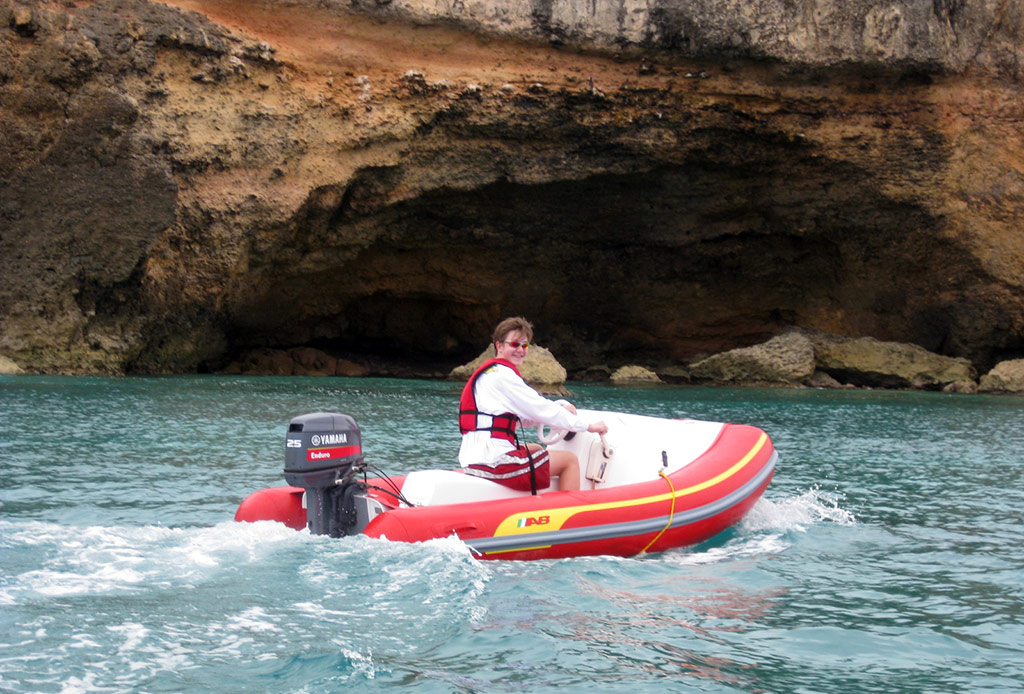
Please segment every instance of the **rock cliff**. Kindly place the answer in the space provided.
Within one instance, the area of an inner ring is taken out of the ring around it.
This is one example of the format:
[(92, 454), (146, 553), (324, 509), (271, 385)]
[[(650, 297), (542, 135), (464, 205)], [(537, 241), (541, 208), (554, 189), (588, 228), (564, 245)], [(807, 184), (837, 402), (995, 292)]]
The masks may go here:
[(0, 0), (0, 353), (28, 371), (124, 373), (217, 370), (259, 354), (310, 349), (363, 364), (404, 364), (407, 373), (443, 372), (477, 354), (500, 317), (528, 314), (542, 340), (572, 373), (595, 364), (679, 363), (762, 342), (793, 327), (916, 344), (946, 356), (969, 359), (979, 372), (1024, 353), (1024, 8), (1006, 0), (912, 2), (724, 0), (601, 3), (553, 0), (438, 3), (424, 1), (118, 0), (25, 3)]

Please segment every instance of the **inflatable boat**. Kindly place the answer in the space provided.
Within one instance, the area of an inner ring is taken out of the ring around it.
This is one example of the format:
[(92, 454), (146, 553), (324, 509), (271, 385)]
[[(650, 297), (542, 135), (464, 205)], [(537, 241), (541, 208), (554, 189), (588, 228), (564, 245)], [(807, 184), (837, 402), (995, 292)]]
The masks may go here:
[(234, 520), (246, 522), (269, 520), (335, 537), (357, 534), (411, 543), (456, 535), (479, 558), (529, 560), (594, 555), (630, 556), (700, 543), (737, 524), (762, 494), (773, 476), (778, 456), (767, 434), (758, 427), (684, 419), (674, 420), (613, 412), (580, 410), (581, 414), (608, 424), (608, 435), (538, 430), (538, 438), (552, 450), (571, 450), (580, 461), (580, 491), (557, 491), (557, 478), (537, 494), (516, 491), (457, 470), (423, 470), (396, 477), (372, 476), (363, 457), (360, 430), (352, 418), (339, 413), (312, 413), (291, 420), (286, 440), (285, 478), (288, 485), (254, 492), (240, 504)]

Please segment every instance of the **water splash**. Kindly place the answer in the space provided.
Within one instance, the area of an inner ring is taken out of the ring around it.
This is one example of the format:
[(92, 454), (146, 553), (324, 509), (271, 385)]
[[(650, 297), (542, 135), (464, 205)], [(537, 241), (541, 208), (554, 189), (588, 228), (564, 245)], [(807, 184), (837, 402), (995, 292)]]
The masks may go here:
[[(664, 556), (672, 563), (691, 567), (696, 566), (721, 564), (738, 560), (781, 554), (793, 544), (787, 536), (791, 533), (806, 533), (815, 525), (826, 523), (847, 526), (856, 525), (856, 519), (852, 513), (840, 507), (842, 495), (835, 492), (825, 492), (816, 487), (796, 496), (772, 500), (762, 497), (736, 528), (696, 549), (669, 552)], [(730, 538), (723, 542), (722, 537)]]
[(744, 519), (740, 526), (743, 531), (748, 532), (778, 531), (785, 532), (806, 532), (810, 526), (824, 522), (847, 526), (856, 525), (855, 514), (839, 506), (844, 497), (839, 493), (823, 491), (819, 488), (813, 488), (797, 496), (773, 500), (766, 498), (761, 498)]
[[(184, 529), (155, 526), (94, 526), (70, 529), (61, 525), (37, 521), (23, 522), (0, 522), (0, 547), (16, 557), (10, 564), (17, 579), (0, 589), (0, 604), (16, 604), (22, 596), (33, 594), (53, 598), (144, 591), (175, 585), (193, 585), (228, 561), (257, 562), (281, 543), (301, 541), (304, 536), (276, 523), (241, 524), (226, 522), (213, 527)], [(27, 571), (17, 573), (17, 554), (29, 551), (38, 558)]]

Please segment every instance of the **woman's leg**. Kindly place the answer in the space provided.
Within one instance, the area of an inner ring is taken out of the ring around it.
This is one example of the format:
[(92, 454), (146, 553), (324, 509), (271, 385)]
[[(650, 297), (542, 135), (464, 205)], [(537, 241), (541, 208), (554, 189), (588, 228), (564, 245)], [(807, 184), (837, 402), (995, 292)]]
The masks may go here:
[(573, 452), (564, 450), (548, 451), (551, 476), (559, 477), (559, 491), (580, 490), (580, 475), (578, 458)]

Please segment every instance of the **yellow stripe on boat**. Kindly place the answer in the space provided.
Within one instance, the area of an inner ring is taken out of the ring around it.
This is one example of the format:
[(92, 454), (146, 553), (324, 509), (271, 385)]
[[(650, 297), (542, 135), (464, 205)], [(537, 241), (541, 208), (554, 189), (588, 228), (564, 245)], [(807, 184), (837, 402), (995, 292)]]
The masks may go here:
[[(559, 530), (570, 518), (579, 513), (637, 506), (671, 500), (673, 496), (672, 491), (652, 496), (586, 505), (534, 510), (510, 515), (499, 524), (493, 536), (497, 537), (502, 536)], [(762, 432), (757, 442), (737, 463), (721, 473), (707, 480), (687, 488), (676, 490), (674, 496), (677, 498), (699, 492), (722, 482), (735, 474), (749, 463), (763, 447), (768, 439), (767, 434)]]
[(515, 547), (507, 549), (491, 550), (483, 552), (480, 555), (488, 555), (503, 554), (518, 552), (541, 550), (549, 549), (552, 545), (549, 544), (545, 545), (541, 545), (526, 547)]

